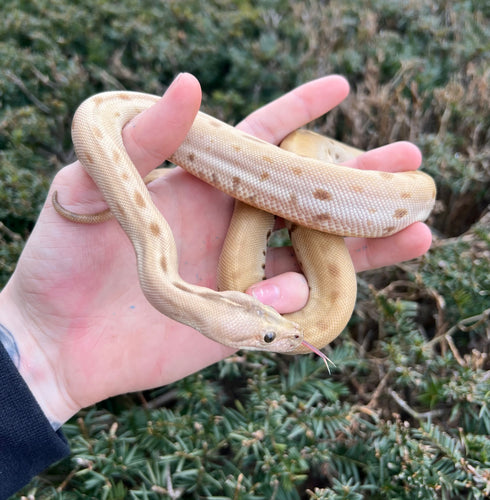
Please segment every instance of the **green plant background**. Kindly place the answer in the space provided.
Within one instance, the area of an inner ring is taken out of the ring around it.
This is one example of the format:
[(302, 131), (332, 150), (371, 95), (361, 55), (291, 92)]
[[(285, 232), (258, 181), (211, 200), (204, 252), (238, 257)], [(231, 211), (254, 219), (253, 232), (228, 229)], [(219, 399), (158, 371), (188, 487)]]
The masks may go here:
[(74, 453), (33, 481), (15, 498), (112, 499), (206, 498), (211, 499), (432, 499), (486, 498), (490, 495), (489, 322), (490, 265), (489, 164), (490, 5), (487, 1), (413, 0), (250, 1), (246, 0), (2, 0), (0, 28), (0, 285), (8, 280), (42, 205), (51, 179), (57, 170), (74, 159), (69, 132), (73, 111), (85, 97), (103, 90), (126, 88), (160, 94), (179, 71), (193, 72), (203, 84), (205, 111), (231, 123), (298, 84), (325, 74), (340, 72), (350, 80), (352, 94), (338, 109), (311, 125), (316, 130), (366, 150), (396, 140), (412, 140), (424, 151), (424, 169), (436, 178), (439, 202), (429, 222), (434, 232), (434, 247), (421, 259), (358, 276), (359, 296), (356, 310), (345, 332), (327, 350), (337, 367), (329, 377), (320, 359), (310, 356), (287, 357), (244, 352), (170, 386), (143, 393), (120, 396), (83, 411), (63, 427)]

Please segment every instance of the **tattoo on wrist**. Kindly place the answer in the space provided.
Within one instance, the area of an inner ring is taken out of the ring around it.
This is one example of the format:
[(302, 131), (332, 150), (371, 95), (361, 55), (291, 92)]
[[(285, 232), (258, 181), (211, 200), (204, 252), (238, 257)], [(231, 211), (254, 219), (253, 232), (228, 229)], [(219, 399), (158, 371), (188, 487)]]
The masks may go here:
[[(20, 369), (20, 353), (17, 344), (13, 335), (4, 325), (0, 324), (0, 345), (1, 343), (17, 369)], [(57, 431), (62, 425), (61, 423), (54, 421), (50, 420), (50, 424), (54, 431)]]
[(20, 353), (16, 341), (11, 333), (4, 325), (0, 324), (0, 342), (4, 347), (17, 369), (21, 368), (20, 367)]

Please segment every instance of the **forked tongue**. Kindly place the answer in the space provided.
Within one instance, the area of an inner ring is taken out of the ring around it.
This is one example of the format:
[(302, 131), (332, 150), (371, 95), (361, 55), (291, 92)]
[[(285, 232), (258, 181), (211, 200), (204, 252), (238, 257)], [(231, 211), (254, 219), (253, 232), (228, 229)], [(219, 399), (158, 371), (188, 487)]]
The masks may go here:
[(300, 343), (322, 358), (327, 368), (329, 374), (331, 374), (331, 372), (329, 366), (329, 362), (334, 366), (336, 365), (322, 352), (317, 348), (308, 342), (304, 340)]

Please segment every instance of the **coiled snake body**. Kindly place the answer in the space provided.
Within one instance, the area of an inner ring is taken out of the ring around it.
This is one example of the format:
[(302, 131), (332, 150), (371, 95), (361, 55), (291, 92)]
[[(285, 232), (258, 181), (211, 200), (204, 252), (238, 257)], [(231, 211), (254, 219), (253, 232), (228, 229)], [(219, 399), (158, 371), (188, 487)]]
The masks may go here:
[[(129, 92), (108, 92), (88, 98), (79, 108), (73, 120), (72, 135), (77, 156), (102, 193), (110, 209), (134, 246), (142, 290), (151, 304), (165, 315), (194, 328), (215, 341), (234, 347), (292, 353), (307, 352), (309, 344), (321, 349), (341, 332), (351, 315), (356, 295), (356, 281), (352, 263), (343, 241), (343, 236), (378, 237), (390, 235), (417, 221), (426, 219), (435, 203), (435, 184), (429, 176), (420, 172), (391, 173), (357, 170), (335, 165), (361, 152), (322, 137), (299, 132), (287, 139), (280, 148), (244, 133), (206, 114), (199, 113), (186, 139), (169, 160), (242, 202), (237, 204), (220, 263), (219, 292), (187, 283), (179, 276), (176, 246), (170, 227), (155, 206), (143, 181), (124, 148), (121, 132), (126, 122), (158, 101), (158, 96)], [(283, 316), (242, 292), (251, 284), (261, 279), (264, 245), (273, 223), (273, 213), (289, 221), (292, 240), (310, 287), (310, 298), (305, 308), (298, 313)], [(97, 222), (97, 217), (72, 214), (60, 205), (55, 194), (52, 202), (60, 214), (75, 222)], [(244, 244), (253, 247), (255, 257), (245, 262), (235, 251), (242, 252)]]

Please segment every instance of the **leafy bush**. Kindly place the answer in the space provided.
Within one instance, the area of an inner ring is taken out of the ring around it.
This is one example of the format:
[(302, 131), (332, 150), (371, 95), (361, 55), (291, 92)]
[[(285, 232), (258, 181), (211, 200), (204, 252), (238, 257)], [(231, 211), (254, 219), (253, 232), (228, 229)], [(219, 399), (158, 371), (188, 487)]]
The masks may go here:
[(489, 7), (477, 0), (447, 2), (331, 0), (286, 1), (212, 0), (122, 1), (3, 0), (0, 39), (0, 282), (7, 282), (41, 207), (50, 181), (56, 170), (74, 158), (69, 135), (71, 117), (77, 105), (87, 96), (106, 89), (123, 88), (161, 94), (177, 72), (192, 71), (203, 84), (205, 110), (231, 123), (304, 81), (334, 71), (348, 76), (353, 93), (339, 108), (313, 124), (317, 130), (366, 149), (396, 140), (411, 140), (423, 148), (426, 169), (438, 182), (438, 206), (430, 221), (436, 237), (433, 249), (422, 259), (359, 276), (359, 299), (354, 316), (342, 336), (333, 343), (328, 354), (337, 366), (330, 378), (319, 359), (304, 356), (294, 358), (252, 353), (234, 357), (166, 388), (112, 399), (81, 413), (64, 427), (73, 451), (72, 457), (55, 466), (24, 489), (29, 498), (121, 498), (344, 499), (483, 498), (490, 495), (489, 325), (490, 223), (488, 216), (490, 136), (488, 53), (490, 49)]

